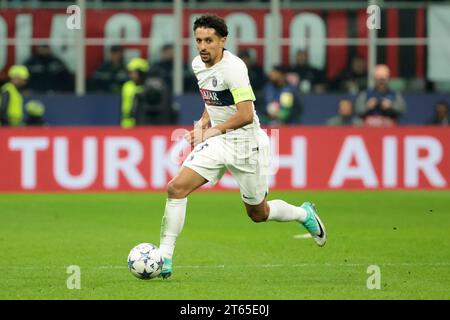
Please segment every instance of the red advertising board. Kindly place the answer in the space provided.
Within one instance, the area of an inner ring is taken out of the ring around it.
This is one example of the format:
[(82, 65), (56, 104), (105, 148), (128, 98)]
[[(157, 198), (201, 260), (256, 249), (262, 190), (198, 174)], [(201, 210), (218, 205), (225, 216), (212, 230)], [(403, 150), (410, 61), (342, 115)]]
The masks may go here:
[[(125, 130), (118, 128), (70, 128), (18, 129), (0, 128), (0, 192), (93, 191), (164, 190), (167, 183), (176, 173), (183, 157), (188, 154), (182, 139), (184, 129), (172, 127), (144, 128)], [(368, 128), (288, 127), (267, 130), (272, 142), (272, 162), (270, 180), (270, 189), (450, 189), (450, 128), (414, 127), (392, 128), (388, 129)], [(219, 190), (239, 188), (233, 178), (228, 174), (213, 188)]]

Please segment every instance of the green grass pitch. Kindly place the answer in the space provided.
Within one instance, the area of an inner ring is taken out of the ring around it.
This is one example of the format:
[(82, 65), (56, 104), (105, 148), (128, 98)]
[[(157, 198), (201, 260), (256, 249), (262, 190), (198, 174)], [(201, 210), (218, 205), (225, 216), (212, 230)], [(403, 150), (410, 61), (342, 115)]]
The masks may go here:
[[(246, 216), (238, 192), (198, 192), (189, 198), (185, 227), (178, 241), (174, 259), (174, 275), (168, 280), (156, 279), (145, 281), (133, 277), (127, 268), (126, 260), (129, 250), (141, 241), (159, 244), (160, 223), (165, 201), (164, 193), (64, 194), (0, 194), (0, 299), (432, 299), (450, 299), (450, 193), (434, 191), (401, 191), (299, 192), (271, 192), (269, 199), (281, 199), (298, 204), (306, 200), (314, 201), (327, 228), (329, 238), (325, 247), (318, 248), (312, 239), (295, 239), (294, 235), (306, 232), (295, 223), (280, 223), (274, 222), (255, 224)], [(81, 289), (67, 289), (67, 268), (71, 265), (78, 265), (81, 271)], [(372, 274), (367, 272), (370, 265), (378, 265), (381, 273), (380, 289), (368, 290), (366, 281)]]

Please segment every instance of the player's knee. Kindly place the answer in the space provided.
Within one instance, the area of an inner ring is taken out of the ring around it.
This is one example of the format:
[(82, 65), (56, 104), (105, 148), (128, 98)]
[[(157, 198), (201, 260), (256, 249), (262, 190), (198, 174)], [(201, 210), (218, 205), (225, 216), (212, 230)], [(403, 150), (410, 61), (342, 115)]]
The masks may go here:
[(251, 220), (256, 223), (263, 222), (267, 220), (268, 214), (262, 210), (252, 209), (250, 209), (246, 211)]
[(182, 184), (175, 180), (172, 180), (168, 183), (167, 188), (168, 198), (177, 199), (184, 198), (187, 196), (187, 192), (185, 187)]

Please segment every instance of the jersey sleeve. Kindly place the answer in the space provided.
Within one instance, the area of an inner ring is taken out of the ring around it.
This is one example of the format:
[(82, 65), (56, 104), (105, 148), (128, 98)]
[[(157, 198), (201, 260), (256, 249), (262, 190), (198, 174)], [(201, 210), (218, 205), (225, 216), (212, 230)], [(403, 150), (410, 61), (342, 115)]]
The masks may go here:
[(224, 81), (226, 85), (230, 91), (233, 97), (234, 103), (236, 104), (243, 101), (255, 101), (256, 99), (254, 94), (249, 80), (247, 67), (245, 65), (242, 61), (238, 61), (238, 63), (230, 64), (226, 69), (224, 73)]

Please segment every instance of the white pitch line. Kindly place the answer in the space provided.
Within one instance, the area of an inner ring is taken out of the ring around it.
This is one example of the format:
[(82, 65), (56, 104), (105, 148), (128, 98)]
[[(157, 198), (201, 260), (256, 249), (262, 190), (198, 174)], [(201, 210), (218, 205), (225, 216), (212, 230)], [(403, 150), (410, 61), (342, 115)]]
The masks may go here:
[[(316, 267), (366, 267), (370, 265), (377, 265), (381, 267), (416, 267), (420, 266), (439, 267), (450, 267), (450, 262), (424, 263), (410, 263), (406, 262), (392, 263), (378, 263), (374, 262), (360, 263), (311, 263), (289, 264), (270, 264), (248, 265), (182, 265), (174, 266), (174, 269), (223, 269), (246, 268), (284, 268), (289, 267), (299, 268)], [(67, 268), (67, 266), (45, 266), (41, 267), (37, 266), (25, 266), (21, 267), (9, 266), (0, 266), (0, 270), (43, 270), (47, 269), (50, 270)], [(126, 265), (121, 266), (117, 265), (106, 265), (102, 266), (80, 266), (81, 269), (96, 269), (100, 270), (115, 269), (127, 269)]]
[(312, 235), (310, 233), (307, 233), (303, 234), (298, 234), (293, 236), (294, 239), (307, 239), (312, 238)]

